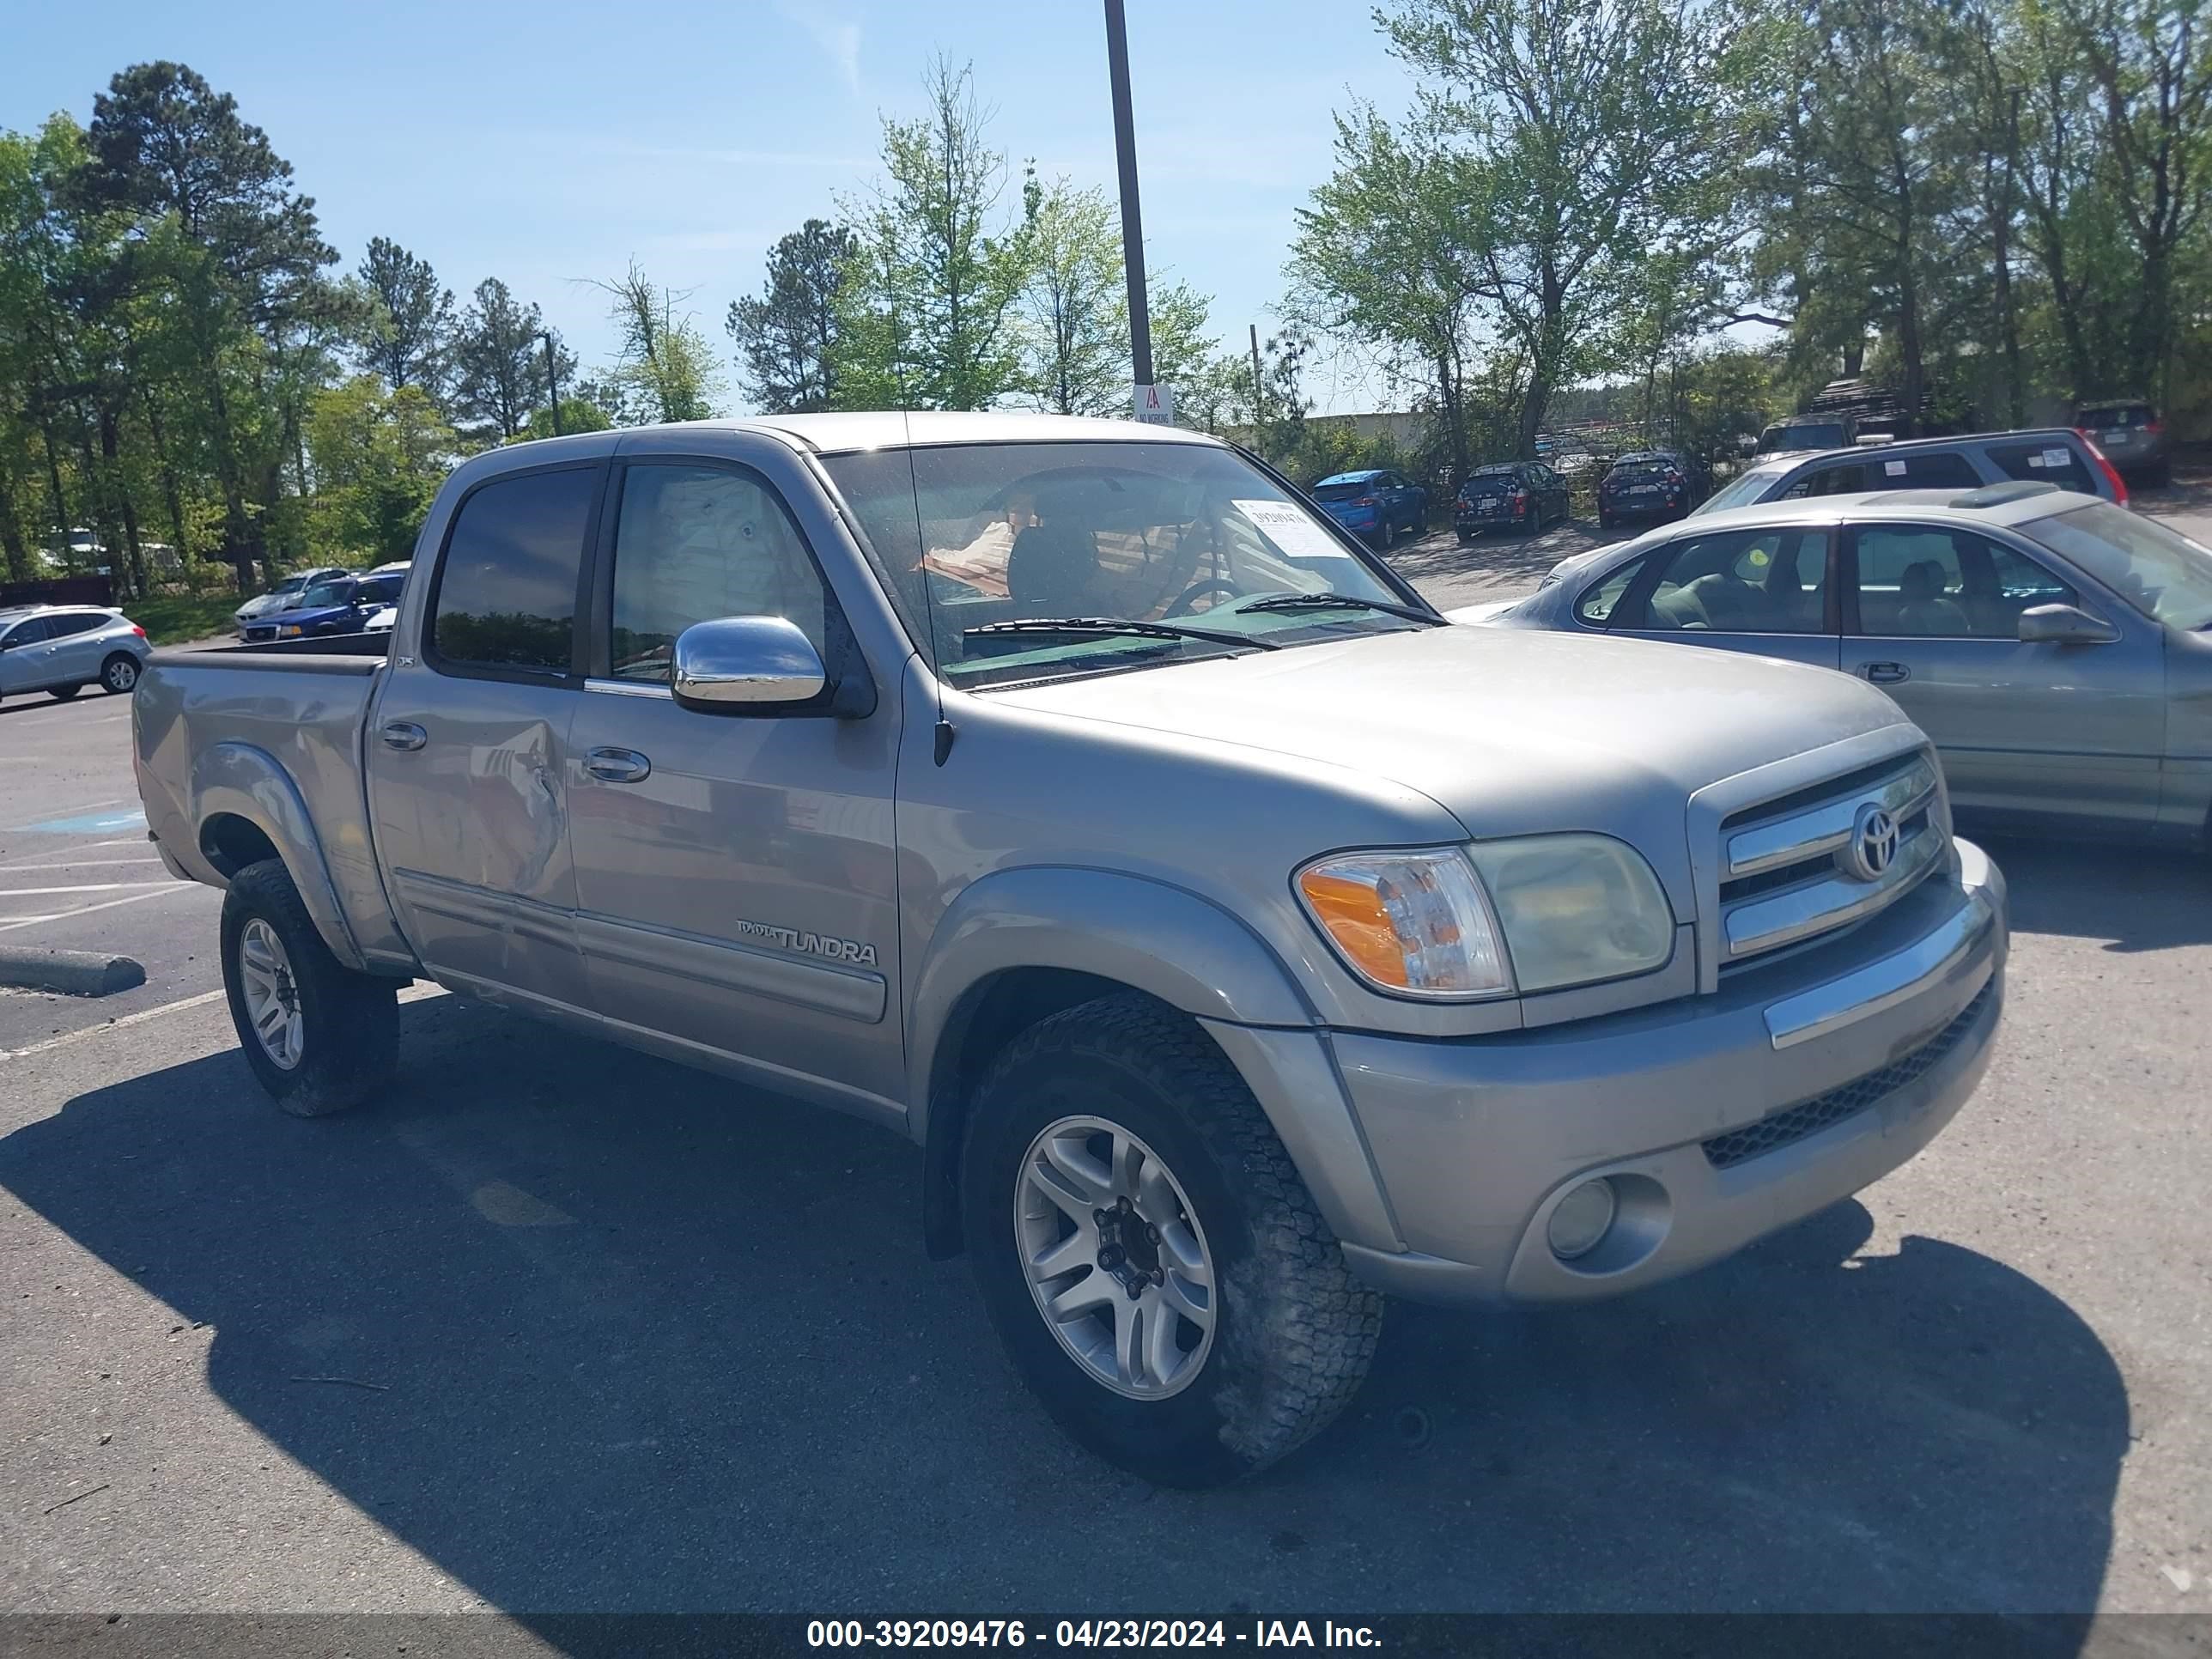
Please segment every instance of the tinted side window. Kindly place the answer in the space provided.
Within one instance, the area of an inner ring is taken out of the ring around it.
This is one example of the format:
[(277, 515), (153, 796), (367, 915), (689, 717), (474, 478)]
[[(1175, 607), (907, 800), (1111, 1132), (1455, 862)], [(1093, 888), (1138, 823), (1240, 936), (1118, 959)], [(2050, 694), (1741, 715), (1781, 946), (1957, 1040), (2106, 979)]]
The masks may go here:
[(1812, 471), (1796, 480), (1782, 494), (1782, 498), (1791, 499), (1860, 492), (1872, 487), (1867, 480), (1867, 467), (1862, 463), (1851, 462)]
[(1869, 635), (2017, 639), (2019, 615), (2032, 605), (2075, 603), (2074, 590), (2030, 559), (1972, 533), (1927, 525), (1863, 526), (1855, 533), (1859, 632)]
[(49, 619), (45, 617), (32, 617), (18, 623), (5, 636), (11, 647), (19, 647), (46, 640), (51, 636)]
[(477, 489), (465, 501), (447, 540), (430, 635), (437, 658), (453, 665), (566, 672), (571, 667), (577, 587), (597, 469), (581, 468), (534, 473), (495, 481)]
[(1986, 451), (1993, 465), (2009, 479), (2053, 483), (2060, 488), (2090, 494), (2100, 493), (2088, 469), (2070, 445), (2054, 441), (2035, 444), (1993, 445)]
[(775, 491), (750, 472), (716, 467), (635, 465), (627, 471), (617, 524), (612, 586), (611, 672), (617, 678), (666, 682), (676, 637), (694, 623), (737, 616), (778, 616), (794, 623), (827, 659), (828, 592), (796, 526)]
[(1902, 457), (1869, 457), (1869, 470), (1877, 475), (1876, 487), (1905, 488), (1975, 489), (1983, 482), (1978, 471), (1963, 454), (1954, 452), (1914, 453)]
[(104, 615), (94, 613), (75, 613), (47, 618), (49, 638), (59, 638), (89, 632), (105, 624), (109, 619)]
[(1711, 534), (1675, 544), (1664, 556), (1668, 561), (1638, 619), (1620, 618), (1615, 624), (1655, 630), (1812, 634), (1825, 631), (1827, 537), (1822, 529), (1771, 528)]
[(1576, 605), (1576, 616), (1584, 623), (1601, 628), (1608, 624), (1625, 594), (1645, 566), (1644, 559), (1632, 559), (1584, 592)]

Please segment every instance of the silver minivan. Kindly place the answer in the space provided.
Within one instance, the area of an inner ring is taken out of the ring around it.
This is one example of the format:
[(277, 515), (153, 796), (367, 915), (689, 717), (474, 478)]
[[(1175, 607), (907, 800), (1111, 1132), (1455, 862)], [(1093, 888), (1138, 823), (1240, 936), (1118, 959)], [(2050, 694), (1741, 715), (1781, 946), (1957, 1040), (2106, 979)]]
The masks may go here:
[(1490, 625), (1640, 637), (1778, 658), (1842, 671), (1882, 688), (1936, 743), (1958, 810), (2022, 829), (2202, 842), (2212, 817), (2212, 549), (2107, 501), (2038, 483), (2014, 483), (1960, 493), (1924, 489), (1781, 501), (1695, 518), (1560, 565), (1530, 599), (1457, 617)]
[(0, 611), (0, 696), (43, 690), (60, 701), (73, 697), (88, 685), (97, 684), (112, 695), (131, 692), (151, 648), (144, 629), (114, 610), (81, 606), (30, 605)]

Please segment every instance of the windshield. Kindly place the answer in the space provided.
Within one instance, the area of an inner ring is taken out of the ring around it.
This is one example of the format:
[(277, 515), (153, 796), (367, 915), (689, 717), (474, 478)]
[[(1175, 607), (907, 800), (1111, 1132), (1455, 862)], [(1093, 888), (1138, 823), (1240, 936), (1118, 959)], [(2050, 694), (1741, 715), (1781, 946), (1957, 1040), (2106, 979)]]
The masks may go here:
[(932, 446), (824, 456), (823, 461), (912, 619), (923, 620), (939, 672), (962, 686), (1085, 673), (1235, 652), (1237, 645), (1216, 640), (978, 631), (999, 624), (1083, 617), (1174, 623), (1280, 645), (1419, 625), (1355, 604), (1289, 610), (1247, 608), (1285, 594), (1334, 594), (1395, 605), (1419, 603), (1375, 572), (1327, 522), (1231, 450), (1176, 442), (1084, 442)]
[(2020, 525), (2017, 528), (2080, 567), (2147, 617), (2179, 629), (2196, 630), (2212, 626), (2212, 550), (2158, 523), (2113, 504), (2102, 503)]
[(350, 601), (353, 583), (349, 580), (319, 583), (307, 589), (295, 608), (304, 609), (344, 605)]
[(1757, 503), (1786, 469), (1772, 468), (1747, 470), (1693, 509), (1689, 517)]

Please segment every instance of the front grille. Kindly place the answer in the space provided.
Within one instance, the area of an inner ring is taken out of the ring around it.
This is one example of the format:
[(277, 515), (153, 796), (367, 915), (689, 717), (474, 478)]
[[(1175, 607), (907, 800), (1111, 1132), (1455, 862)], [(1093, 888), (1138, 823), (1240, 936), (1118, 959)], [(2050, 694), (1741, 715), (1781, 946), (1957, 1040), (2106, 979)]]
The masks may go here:
[[(1893, 902), (1943, 863), (1949, 840), (1933, 757), (1920, 752), (1881, 763), (1734, 814), (1721, 827), (1717, 967), (1723, 975), (1781, 950), (1804, 944), (1861, 921)], [(1849, 851), (1860, 812), (1875, 805), (1887, 810), (1896, 827), (1893, 860), (1880, 875), (1869, 878), (1853, 869)]]
[(1813, 1099), (1769, 1115), (1753, 1123), (1703, 1142), (1704, 1153), (1714, 1168), (1725, 1170), (1802, 1140), (1875, 1106), (1888, 1096), (1921, 1078), (1954, 1050), (1985, 1008), (1994, 992), (1994, 982), (1982, 989), (1954, 1019), (1919, 1048), (1881, 1069)]

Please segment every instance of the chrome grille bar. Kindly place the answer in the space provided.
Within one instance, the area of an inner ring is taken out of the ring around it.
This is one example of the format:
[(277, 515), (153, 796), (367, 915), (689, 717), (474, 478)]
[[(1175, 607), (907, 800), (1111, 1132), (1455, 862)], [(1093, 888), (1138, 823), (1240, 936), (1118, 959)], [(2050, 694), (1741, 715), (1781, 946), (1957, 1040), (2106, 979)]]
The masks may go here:
[(1895, 775), (1852, 794), (1816, 805), (1779, 819), (1743, 830), (1728, 837), (1723, 880), (1734, 880), (1832, 855), (1847, 845), (1859, 814), (1868, 805), (1880, 805), (1901, 823), (1934, 799), (1937, 781), (1931, 764), (1922, 757)]

